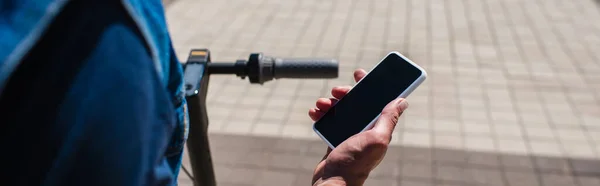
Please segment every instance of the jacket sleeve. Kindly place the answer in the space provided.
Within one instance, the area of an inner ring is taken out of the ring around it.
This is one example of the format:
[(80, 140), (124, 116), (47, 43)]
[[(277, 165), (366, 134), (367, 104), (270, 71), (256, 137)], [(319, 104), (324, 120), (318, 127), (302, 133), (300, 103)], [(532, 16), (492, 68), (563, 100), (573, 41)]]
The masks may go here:
[(168, 167), (164, 154), (175, 123), (175, 113), (166, 90), (161, 84), (151, 58), (141, 37), (135, 33), (132, 27), (121, 24), (113, 24), (108, 26), (98, 41), (97, 45), (82, 66), (61, 106), (58, 122), (72, 124), (49, 174), (45, 184), (50, 185), (110, 185), (114, 186), (155, 185), (169, 185), (172, 179), (172, 172)]

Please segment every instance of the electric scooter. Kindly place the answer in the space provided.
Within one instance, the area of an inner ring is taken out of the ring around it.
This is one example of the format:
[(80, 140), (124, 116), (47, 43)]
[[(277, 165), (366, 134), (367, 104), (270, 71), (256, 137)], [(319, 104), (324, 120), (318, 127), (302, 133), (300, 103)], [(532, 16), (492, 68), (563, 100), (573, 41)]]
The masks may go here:
[(192, 49), (184, 66), (184, 82), (186, 98), (188, 104), (189, 118), (189, 133), (187, 143), (188, 152), (192, 170), (192, 174), (184, 167), (182, 167), (185, 172), (192, 180), (195, 186), (216, 186), (216, 182), (210, 149), (208, 135), (208, 126), (209, 122), (207, 113), (206, 100), (210, 75), (235, 75), (243, 79), (248, 78), (251, 84), (262, 84), (273, 79), (288, 78), (299, 78), (303, 79), (310, 78), (329, 79), (338, 77), (338, 62), (334, 59), (300, 58), (278, 58), (266, 56), (260, 53), (253, 53), (249, 55), (248, 59), (241, 59), (234, 62), (211, 62), (210, 50), (205, 49)]

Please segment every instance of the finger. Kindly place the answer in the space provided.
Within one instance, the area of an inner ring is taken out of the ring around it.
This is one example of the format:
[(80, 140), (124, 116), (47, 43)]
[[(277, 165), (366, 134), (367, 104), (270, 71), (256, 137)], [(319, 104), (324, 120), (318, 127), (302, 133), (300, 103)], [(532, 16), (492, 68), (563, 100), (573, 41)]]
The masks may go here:
[(399, 117), (404, 110), (408, 107), (408, 103), (404, 98), (399, 98), (389, 103), (383, 110), (378, 120), (373, 128), (376, 132), (383, 135), (386, 139), (391, 140), (392, 133), (394, 129)]
[(332, 89), (331, 93), (334, 98), (340, 99), (346, 95), (350, 90), (353, 87), (349, 86), (337, 86)]
[(327, 112), (337, 101), (337, 99), (333, 98), (319, 98), (316, 103), (316, 107), (321, 111), (323, 112)]
[(367, 72), (365, 70), (361, 69), (356, 69), (354, 72), (354, 78), (356, 82), (360, 81), (365, 75), (366, 77)]
[(320, 110), (316, 108), (312, 108), (310, 109), (309, 110), (309, 117), (314, 121), (316, 121), (322, 117), (325, 113)]
[(321, 161), (325, 160), (331, 152), (333, 150), (329, 147), (328, 146), (326, 152)]

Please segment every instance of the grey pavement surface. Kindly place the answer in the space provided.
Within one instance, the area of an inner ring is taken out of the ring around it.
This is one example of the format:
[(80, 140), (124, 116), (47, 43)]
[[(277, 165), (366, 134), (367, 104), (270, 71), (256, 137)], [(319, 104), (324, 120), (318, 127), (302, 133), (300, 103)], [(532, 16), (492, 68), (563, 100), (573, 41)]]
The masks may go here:
[[(389, 51), (398, 50), (426, 69), (430, 77), (408, 99), (411, 105), (402, 117), (395, 132), (390, 152), (366, 185), (474, 185), (538, 186), (600, 185), (600, 20), (600, 2), (591, 0), (568, 1), (564, 0), (214, 0), (175, 0), (166, 9), (169, 26), (178, 55), (184, 61), (191, 48), (210, 48), (214, 61), (232, 61), (254, 52), (283, 57), (332, 57), (340, 60), (340, 78), (332, 80), (276, 80), (259, 87), (233, 76), (211, 76), (208, 99), (211, 137), (219, 185), (309, 185), (312, 170), (324, 152), (326, 146), (312, 131), (307, 113), (318, 97), (328, 97), (332, 86), (352, 84), (352, 71), (356, 68), (370, 69)], [(181, 185), (190, 184), (183, 173), (180, 177)]]

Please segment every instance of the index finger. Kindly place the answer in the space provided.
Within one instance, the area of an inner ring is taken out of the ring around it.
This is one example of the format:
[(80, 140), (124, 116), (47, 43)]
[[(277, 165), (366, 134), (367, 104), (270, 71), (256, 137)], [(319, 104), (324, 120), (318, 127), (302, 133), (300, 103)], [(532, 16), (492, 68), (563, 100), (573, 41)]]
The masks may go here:
[(353, 74), (355, 82), (358, 82), (359, 81), (366, 76), (367, 72), (365, 70), (361, 69), (357, 69), (353, 72), (355, 73)]

